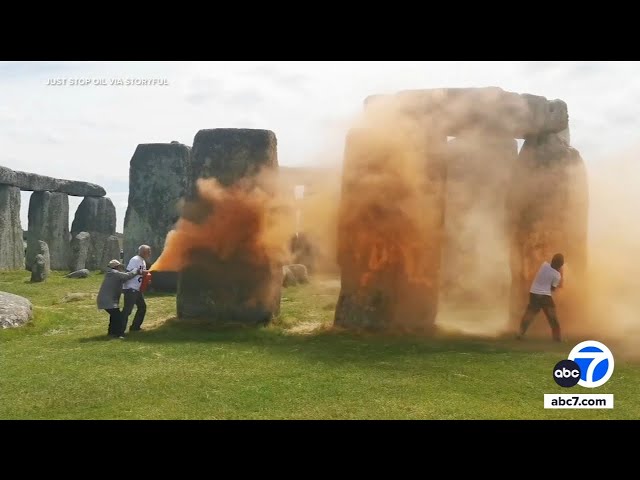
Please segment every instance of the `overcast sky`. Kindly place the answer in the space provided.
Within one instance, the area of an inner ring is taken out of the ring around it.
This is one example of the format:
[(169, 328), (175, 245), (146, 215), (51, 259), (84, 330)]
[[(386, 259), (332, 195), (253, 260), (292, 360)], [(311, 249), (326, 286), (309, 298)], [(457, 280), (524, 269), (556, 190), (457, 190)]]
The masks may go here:
[[(361, 111), (363, 99), (370, 94), (420, 88), (497, 86), (514, 92), (529, 93), (566, 101), (569, 107), (572, 146), (579, 150), (588, 166), (622, 150), (639, 144), (640, 118), (635, 112), (640, 102), (640, 62), (346, 62), (0, 62), (0, 135), (2, 146), (0, 165), (50, 176), (94, 182), (104, 186), (117, 208), (117, 230), (121, 233), (127, 204), (129, 162), (137, 144), (177, 140), (190, 146), (199, 129), (233, 127), (271, 129), (277, 134), (279, 165), (292, 166), (334, 161), (341, 156), (345, 132), (351, 119)], [(168, 86), (109, 86), (112, 79), (166, 79)], [(108, 85), (70, 85), (70, 79), (104, 79)], [(28, 192), (23, 192), (21, 217), (23, 228), (27, 227)], [(49, 79), (65, 79), (68, 85), (48, 86)], [(71, 218), (81, 198), (70, 197)]]

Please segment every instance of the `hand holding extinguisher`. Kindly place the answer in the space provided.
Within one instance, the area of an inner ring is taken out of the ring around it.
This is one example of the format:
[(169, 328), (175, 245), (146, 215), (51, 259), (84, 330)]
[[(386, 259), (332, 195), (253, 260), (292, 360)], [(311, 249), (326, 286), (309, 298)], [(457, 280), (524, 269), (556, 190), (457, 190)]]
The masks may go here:
[(140, 288), (140, 292), (145, 292), (150, 284), (151, 284), (151, 272), (147, 270), (142, 269), (142, 266), (140, 269), (140, 274), (142, 275), (142, 279)]

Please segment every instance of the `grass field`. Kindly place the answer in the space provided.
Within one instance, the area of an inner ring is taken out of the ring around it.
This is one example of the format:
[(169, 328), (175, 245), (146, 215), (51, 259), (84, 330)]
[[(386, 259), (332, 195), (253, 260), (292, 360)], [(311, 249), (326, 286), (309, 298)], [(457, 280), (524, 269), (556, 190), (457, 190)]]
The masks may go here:
[[(333, 330), (331, 324), (339, 287), (337, 281), (317, 280), (313, 284), (284, 289), (281, 318), (266, 329), (235, 331), (196, 331), (175, 323), (175, 297), (170, 295), (147, 296), (146, 330), (122, 340), (106, 340), (107, 314), (96, 309), (94, 298), (103, 276), (96, 274), (87, 279), (70, 280), (55, 272), (44, 284), (28, 284), (29, 272), (0, 272), (0, 290), (26, 296), (34, 305), (34, 322), (21, 328), (0, 330), (0, 419), (640, 419), (640, 364), (616, 358), (615, 371), (610, 382), (594, 391), (577, 386), (566, 390), (553, 383), (552, 367), (567, 356), (574, 343), (556, 345), (542, 340), (528, 341), (446, 338), (429, 339), (350, 334)], [(615, 409), (543, 410), (543, 393), (614, 393)], [(68, 293), (85, 293), (72, 301), (64, 300)]]

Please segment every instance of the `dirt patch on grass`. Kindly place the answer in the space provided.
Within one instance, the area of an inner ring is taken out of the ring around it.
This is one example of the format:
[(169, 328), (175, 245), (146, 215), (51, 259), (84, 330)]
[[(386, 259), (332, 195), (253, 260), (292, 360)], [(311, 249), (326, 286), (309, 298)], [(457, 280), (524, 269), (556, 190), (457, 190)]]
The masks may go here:
[(289, 328), (285, 330), (286, 333), (296, 335), (308, 335), (316, 333), (324, 329), (325, 327), (322, 322), (313, 321), (311, 322), (304, 322), (298, 323)]

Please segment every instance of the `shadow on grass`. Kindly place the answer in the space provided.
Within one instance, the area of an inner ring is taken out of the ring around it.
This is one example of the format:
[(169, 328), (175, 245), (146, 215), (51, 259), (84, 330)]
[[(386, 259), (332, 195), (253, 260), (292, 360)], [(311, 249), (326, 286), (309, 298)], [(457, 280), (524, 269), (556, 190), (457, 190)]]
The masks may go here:
[(177, 294), (174, 292), (152, 291), (148, 291), (143, 294), (147, 298), (157, 298), (172, 297), (176, 297)]
[[(423, 356), (457, 353), (461, 356), (475, 354), (526, 356), (536, 353), (567, 353), (566, 348), (543, 341), (522, 343), (510, 339), (493, 339), (451, 336), (437, 333), (434, 337), (421, 337), (397, 334), (355, 333), (329, 328), (311, 334), (297, 335), (289, 333), (278, 326), (262, 327), (221, 328), (208, 325), (196, 325), (179, 323), (175, 317), (169, 319), (156, 328), (128, 334), (124, 342), (153, 344), (190, 343), (198, 344), (207, 343), (255, 347), (257, 351), (286, 356), (298, 356), (305, 360), (324, 363), (330, 365), (343, 365), (348, 363), (381, 364), (388, 362), (398, 365), (397, 361), (408, 356)], [(86, 341), (98, 341), (96, 337)], [(420, 358), (415, 359), (421, 364)]]
[(86, 343), (101, 342), (114, 341), (119, 340), (106, 334), (102, 334), (104, 335), (96, 335), (91, 337), (87, 337), (79, 339), (80, 344), (81, 343)]

